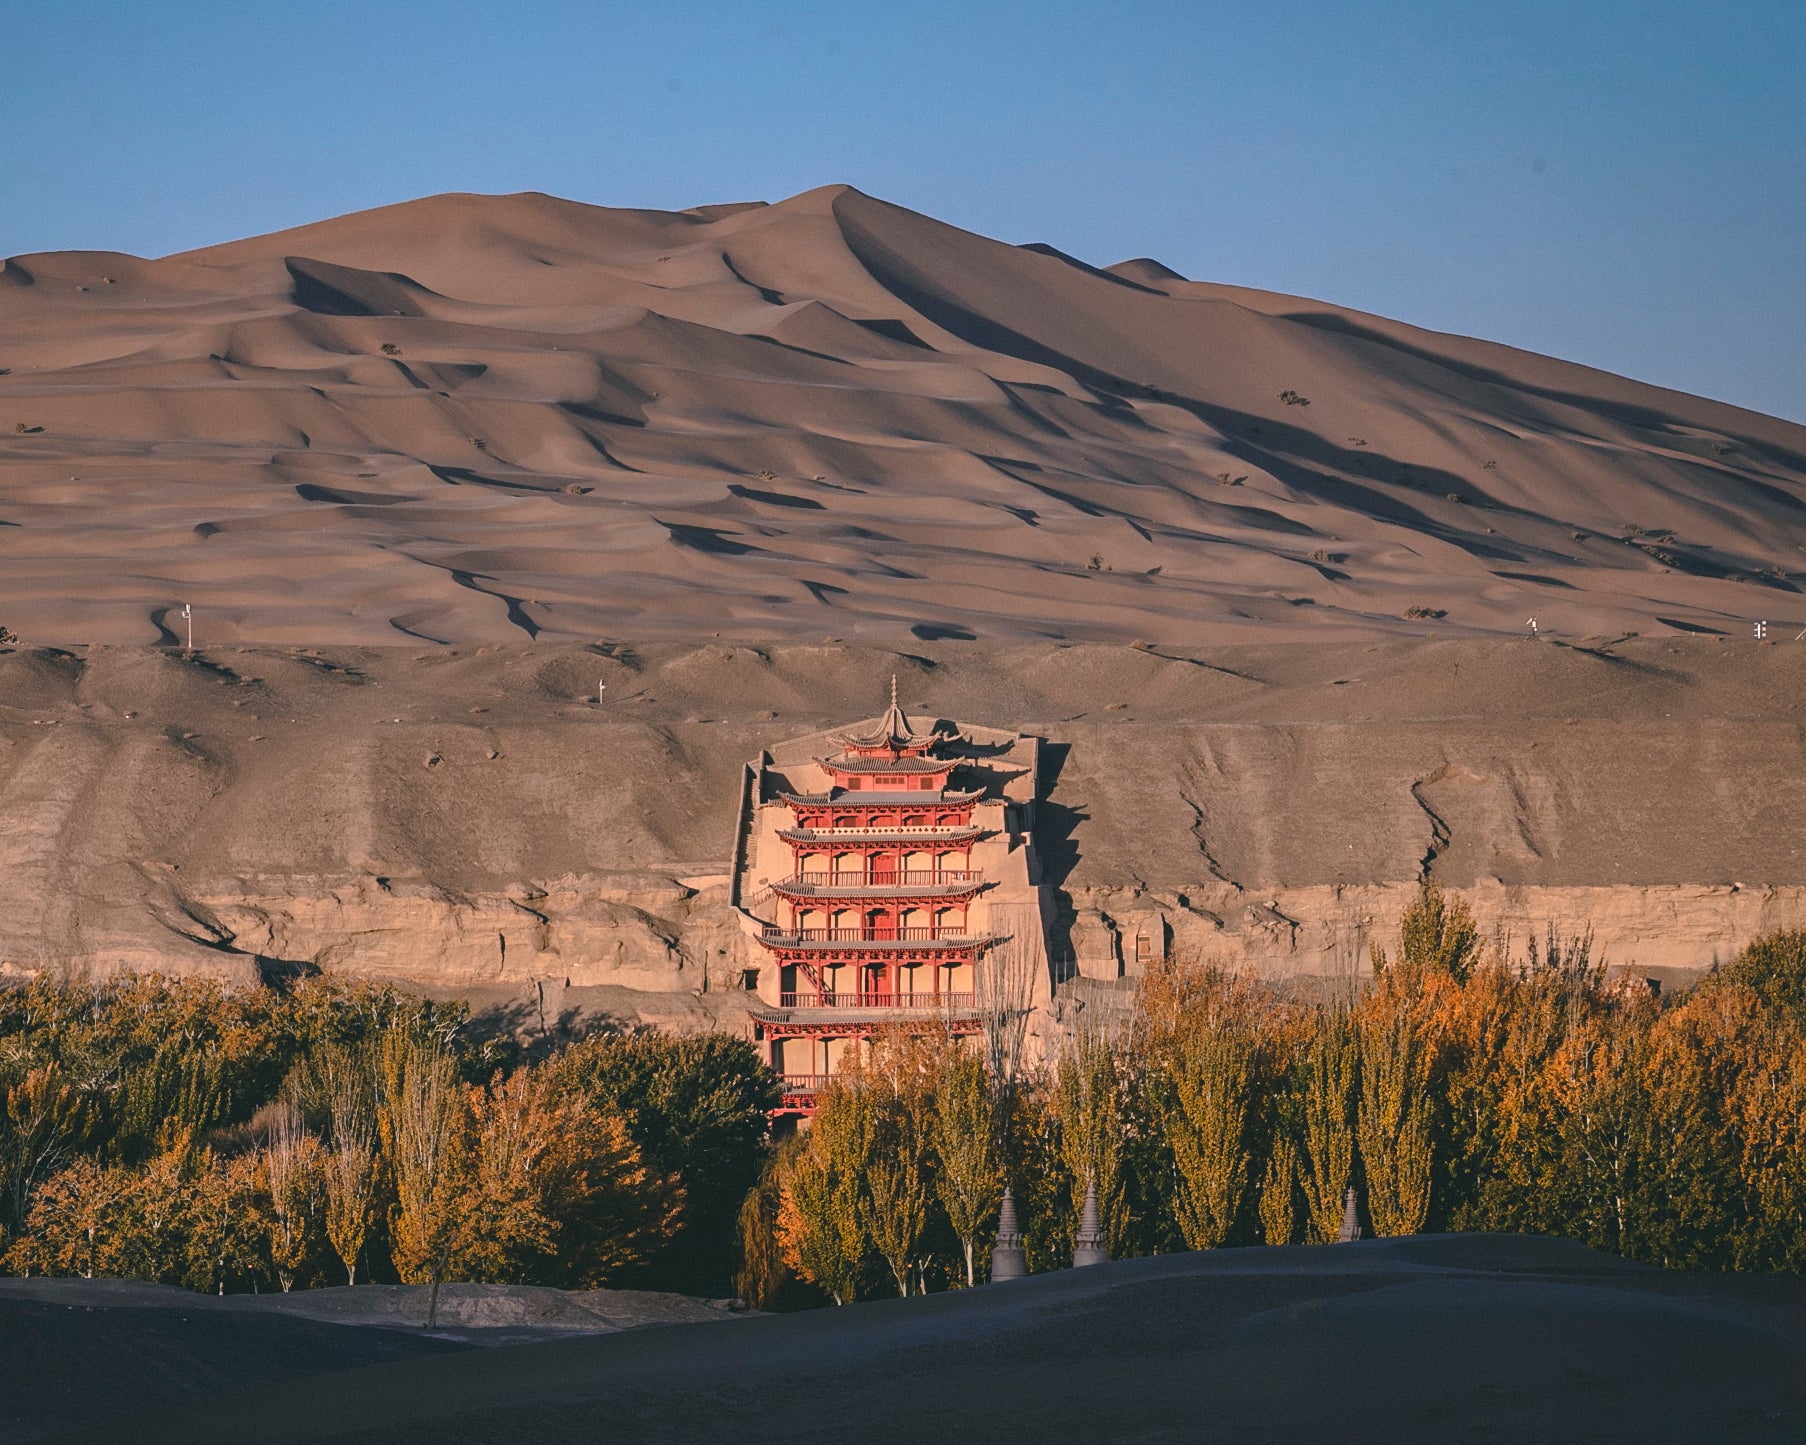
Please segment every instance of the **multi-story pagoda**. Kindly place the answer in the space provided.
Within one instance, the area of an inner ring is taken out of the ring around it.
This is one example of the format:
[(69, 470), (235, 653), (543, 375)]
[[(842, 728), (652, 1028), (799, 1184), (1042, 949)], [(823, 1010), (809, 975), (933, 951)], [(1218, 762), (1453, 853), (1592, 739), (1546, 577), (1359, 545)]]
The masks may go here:
[(759, 969), (754, 1031), (784, 1083), (784, 1113), (808, 1114), (821, 1083), (877, 1032), (930, 1020), (958, 1034), (978, 1033), (991, 1000), (981, 986), (989, 953), (1009, 942), (1017, 960), (1030, 948), (1045, 975), (1040, 899), (1030, 851), (1036, 739), (939, 723), (919, 732), (899, 706), (893, 678), (889, 709), (873, 724), (795, 744), (760, 762), (750, 796), (742, 907), (768, 965)]

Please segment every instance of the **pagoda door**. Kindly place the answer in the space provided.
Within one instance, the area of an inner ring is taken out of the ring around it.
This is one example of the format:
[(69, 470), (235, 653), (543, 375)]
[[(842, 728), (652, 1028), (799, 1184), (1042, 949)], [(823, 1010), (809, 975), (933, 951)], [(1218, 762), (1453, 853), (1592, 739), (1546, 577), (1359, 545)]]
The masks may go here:
[(871, 880), (876, 886), (895, 885), (898, 869), (896, 854), (879, 854), (872, 857), (871, 864)]

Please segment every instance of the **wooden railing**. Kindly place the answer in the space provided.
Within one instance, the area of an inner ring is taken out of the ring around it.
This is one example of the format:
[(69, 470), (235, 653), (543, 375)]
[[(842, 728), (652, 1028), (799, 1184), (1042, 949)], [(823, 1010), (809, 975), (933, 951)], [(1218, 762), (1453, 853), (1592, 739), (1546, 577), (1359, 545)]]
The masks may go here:
[(820, 993), (782, 993), (781, 1006), (785, 1008), (900, 1009), (924, 1010), (947, 1009), (970, 1009), (975, 1003), (975, 993), (887, 992), (824, 991)]
[(826, 1074), (784, 1074), (779, 1076), (780, 1085), (783, 1093), (814, 1093), (826, 1086), (831, 1076)]
[(923, 836), (935, 837), (966, 833), (976, 830), (977, 824), (926, 825), (885, 823), (881, 824), (833, 826), (800, 823), (784, 831), (829, 837), (846, 835)]
[(983, 871), (970, 869), (900, 870), (875, 870), (870, 873), (801, 873), (773, 885), (780, 888), (805, 889), (835, 888), (848, 889), (930, 887), (971, 884), (985, 881)]
[(964, 924), (947, 926), (828, 928), (785, 929), (775, 926), (766, 927), (762, 936), (768, 941), (780, 945), (791, 943), (845, 943), (967, 941), (976, 938)]

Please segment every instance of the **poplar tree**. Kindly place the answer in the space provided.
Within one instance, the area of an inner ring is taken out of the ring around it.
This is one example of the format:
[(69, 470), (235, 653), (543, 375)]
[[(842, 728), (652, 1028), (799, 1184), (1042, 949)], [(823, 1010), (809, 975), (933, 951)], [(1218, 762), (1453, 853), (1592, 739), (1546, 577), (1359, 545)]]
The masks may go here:
[(935, 1094), (933, 1137), (938, 1165), (935, 1176), (937, 1195), (962, 1249), (967, 1287), (976, 1284), (975, 1257), (977, 1238), (998, 1207), (1003, 1180), (991, 1083), (983, 1060), (955, 1046), (945, 1051)]
[(1359, 1041), (1348, 1012), (1336, 1009), (1320, 1012), (1308, 1040), (1303, 1061), (1300, 1109), (1303, 1147), (1299, 1179), (1305, 1195), (1307, 1221), (1312, 1238), (1323, 1243), (1337, 1239), (1348, 1189), (1353, 1179), (1359, 1072)]

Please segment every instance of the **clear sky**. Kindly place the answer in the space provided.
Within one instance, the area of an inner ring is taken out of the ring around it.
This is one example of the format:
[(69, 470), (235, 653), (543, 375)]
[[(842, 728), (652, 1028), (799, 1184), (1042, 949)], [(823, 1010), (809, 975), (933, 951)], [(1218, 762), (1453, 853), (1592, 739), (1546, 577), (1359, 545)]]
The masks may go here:
[(1806, 421), (1806, 5), (1799, 0), (1560, 0), (1172, 3), (969, 0), (761, 3), (756, 0), (359, 0), (0, 0), (5, 69), (0, 81), (0, 254), (79, 247), (161, 254), (434, 192), (542, 190), (596, 204), (669, 208), (784, 195), (836, 181), (1007, 241), (1045, 241), (1097, 264), (1148, 254), (1193, 277), (1282, 290), (1536, 350)]

